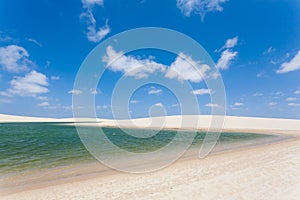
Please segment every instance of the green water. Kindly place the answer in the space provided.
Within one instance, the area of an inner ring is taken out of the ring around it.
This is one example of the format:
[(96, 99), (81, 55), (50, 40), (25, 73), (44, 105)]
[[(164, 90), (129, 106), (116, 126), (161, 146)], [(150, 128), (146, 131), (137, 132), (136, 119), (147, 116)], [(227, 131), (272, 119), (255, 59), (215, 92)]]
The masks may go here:
[[(30, 169), (35, 169), (48, 168), (82, 162), (93, 162), (95, 160), (85, 148), (80, 139), (74, 126), (68, 126), (63, 123), (58, 124), (54, 123), (0, 123), (0, 174), (4, 174), (12, 172), (17, 172)], [(147, 138), (138, 138), (126, 135), (121, 129), (115, 128), (103, 128), (106, 135), (115, 145), (132, 152), (145, 152), (154, 151), (168, 144), (173, 138), (177, 132), (176, 131), (166, 130), (161, 131), (153, 137)], [(271, 137), (266, 135), (247, 133), (222, 133), (218, 141), (223, 144), (242, 141), (246, 141), (262, 138)], [(205, 135), (205, 132), (198, 132), (193, 142), (192, 147), (199, 147)], [(134, 131), (146, 132), (150, 130), (136, 130)], [(113, 156), (113, 152), (107, 151), (107, 153)]]

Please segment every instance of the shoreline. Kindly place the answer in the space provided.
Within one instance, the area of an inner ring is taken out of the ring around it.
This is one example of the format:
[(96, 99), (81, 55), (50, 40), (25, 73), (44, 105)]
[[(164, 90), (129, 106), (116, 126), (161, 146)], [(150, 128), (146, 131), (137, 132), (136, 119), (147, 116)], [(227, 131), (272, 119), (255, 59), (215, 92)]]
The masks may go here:
[[(253, 133), (275, 135), (278, 141), (271, 140), (259, 143), (251, 143), (223, 150), (211, 153), (202, 160), (195, 156), (195, 152), (186, 152), (185, 156), (165, 168), (154, 172), (142, 174), (133, 174), (123, 173), (110, 169), (99, 163), (76, 164), (69, 166), (63, 166), (48, 170), (41, 170), (37, 173), (33, 172), (24, 173), (15, 177), (19, 182), (5, 186), (12, 188), (0, 192), (1, 199), (84, 199), (126, 199), (130, 198), (134, 199), (153, 198), (157, 199), (184, 198), (191, 198), (196, 196), (203, 199), (214, 198), (231, 199), (235, 197), (242, 197), (252, 199), (263, 198), (288, 197), (292, 199), (300, 195), (300, 173), (300, 148), (300, 120), (246, 118), (236, 117), (226, 117), (223, 132)], [(178, 121), (181, 116), (167, 117), (166, 129), (178, 130)], [(203, 119), (197, 129), (205, 132), (209, 124), (209, 116), (192, 116)], [(139, 123), (134, 128), (156, 127), (152, 123), (149, 127), (150, 118), (134, 120)], [(114, 120), (102, 120), (100, 125), (116, 125)], [(2, 187), (14, 178), (0, 179)], [(124, 120), (121, 125), (128, 125), (128, 121)], [(47, 182), (46, 178), (51, 176), (52, 180)], [(121, 128), (133, 128), (131, 126)], [(95, 125), (86, 123), (84, 125)], [(99, 166), (104, 171), (99, 170)]]
[[(100, 180), (106, 177), (115, 176), (119, 174), (129, 174), (112, 169), (95, 160), (81, 164), (76, 162), (76, 163), (50, 168), (37, 169), (27, 170), (20, 173), (14, 173), (2, 176), (0, 182), (7, 182), (10, 184), (1, 184), (2, 190), (5, 186), (6, 189), (0, 191), (0, 196), (5, 197), (24, 192), (51, 187), (58, 187), (61, 185), (90, 180), (94, 179), (98, 179)], [(273, 138), (253, 139), (249, 141), (234, 142), (231, 144), (224, 144), (220, 146), (217, 145), (209, 155), (204, 159), (216, 156), (224, 155), (241, 151), (260, 148), (266, 145), (275, 145), (290, 142), (299, 139), (298, 137), (288, 136), (282, 136), (282, 135), (267, 133), (276, 137)], [(180, 158), (170, 165), (191, 161), (202, 160), (198, 157), (199, 147), (193, 147), (192, 149), (188, 149)], [(171, 166), (166, 166), (160, 170), (163, 170)], [(149, 173), (156, 173), (155, 171)]]
[[(229, 173), (229, 171), (234, 174), (236, 172), (230, 170), (233, 166), (238, 168), (243, 171), (246, 169), (257, 169), (253, 164), (266, 164), (268, 169), (268, 165), (273, 163), (275, 168), (271, 171), (266, 171), (268, 178), (275, 179), (277, 173), (275, 169), (279, 170), (287, 173), (289, 168), (281, 167), (278, 169), (278, 164), (286, 163), (286, 159), (279, 163), (273, 158), (290, 155), (280, 151), (288, 148), (292, 151), (296, 149), (299, 156), (300, 154), (300, 141), (298, 137), (287, 140), (271, 143), (230, 150), (214, 153), (203, 159), (186, 157), (161, 170), (154, 172), (139, 175), (133, 174), (121, 173), (107, 168), (108, 174), (100, 174), (97, 170), (83, 176), (77, 175), (82, 173), (82, 164), (74, 168), (69, 166), (61, 170), (73, 174), (72, 178), (67, 178), (58, 181), (54, 179), (51, 185), (39, 183), (39, 187), (30, 187), (26, 190), (16, 192), (5, 195), (1, 194), (3, 199), (47, 199), (46, 196), (58, 199), (70, 199), (80, 197), (83, 199), (90, 199), (106, 197), (110, 199), (109, 193), (114, 193), (122, 198), (129, 198), (128, 193), (138, 193), (143, 196), (150, 198), (149, 193), (144, 191), (148, 188), (153, 191), (157, 192), (156, 198), (161, 199), (165, 199), (164, 194), (164, 189), (170, 192), (174, 192), (173, 189), (177, 188), (174, 194), (181, 196), (195, 194), (200, 192), (195, 191), (198, 185), (202, 187), (209, 186), (211, 187), (206, 189), (215, 188), (213, 185), (220, 186), (224, 184), (222, 181), (218, 183), (219, 176), (224, 172)], [(290, 184), (299, 185), (300, 177), (300, 173), (293, 174), (294, 179), (291, 180)], [(94, 163), (92, 166), (88, 165), (83, 169), (88, 171), (99, 167), (100, 163)], [(198, 180), (185, 182), (184, 185), (181, 181), (185, 175)], [(270, 195), (270, 188), (262, 187), (258, 184), (255, 188), (264, 188), (265, 195)], [(231, 182), (231, 190), (238, 192), (237, 188), (240, 188), (240, 184), (232, 186)], [(209, 195), (200, 194), (204, 197), (215, 194), (219, 194), (220, 191), (215, 193), (208, 191)], [(128, 185), (141, 183), (137, 189)], [(297, 161), (295, 166), (289, 167), (300, 167), (300, 161)], [(165, 188), (165, 181), (169, 182), (170, 187)], [(162, 188), (158, 185), (150, 185), (159, 182), (164, 187)], [(229, 182), (235, 177), (227, 177)], [(261, 177), (258, 172), (255, 176)], [(266, 161), (264, 159), (272, 160), (272, 162)], [(243, 180), (247, 182), (244, 178), (235, 180)], [(244, 165), (239, 168), (239, 163)], [(267, 151), (271, 155), (265, 155)], [(224, 169), (224, 165), (230, 167)], [(140, 199), (136, 195), (134, 199)], [(215, 184), (210, 184), (211, 180)], [(174, 174), (180, 173), (174, 177)], [(231, 194), (226, 197), (231, 197)], [(244, 164), (251, 164), (248, 166)], [(249, 173), (254, 175), (256, 173)], [(139, 182), (142, 180), (146, 182)], [(85, 188), (84, 190), (79, 188)], [(185, 189), (179, 188), (184, 187)]]

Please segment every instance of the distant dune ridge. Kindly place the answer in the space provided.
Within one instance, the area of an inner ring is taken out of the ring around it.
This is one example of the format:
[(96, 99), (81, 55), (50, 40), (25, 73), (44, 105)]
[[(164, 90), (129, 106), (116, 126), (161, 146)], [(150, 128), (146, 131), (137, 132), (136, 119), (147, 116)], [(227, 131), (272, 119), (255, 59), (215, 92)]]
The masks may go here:
[[(143, 118), (128, 120), (119, 120), (101, 119), (97, 119), (99, 126), (116, 126), (127, 127), (150, 128), (176, 128), (174, 129), (183, 128), (190, 128), (207, 129), (210, 127), (212, 120), (212, 116), (208, 115), (190, 116), (171, 116), (161, 117), (147, 118)], [(300, 130), (300, 120), (289, 119), (267, 118), (243, 117), (229, 116), (225, 116), (224, 119), (223, 129), (228, 130), (237, 130), (241, 131), (246, 130), (279, 131), (282, 130), (286, 131), (288, 130), (293, 131)], [(8, 115), (0, 114), (0, 122), (7, 122), (5, 123), (14, 122), (68, 122), (72, 123), (81, 121), (80, 119), (76, 120), (72, 118), (63, 118), (59, 119), (55, 118), (44, 118), (21, 116)], [(79, 125), (92, 126), (97, 125), (93, 123), (83, 123), (85, 124), (76, 123)], [(195, 128), (195, 120), (198, 120), (198, 124)], [(85, 122), (90, 121), (87, 119), (81, 120)], [(188, 123), (181, 124), (181, 120)]]

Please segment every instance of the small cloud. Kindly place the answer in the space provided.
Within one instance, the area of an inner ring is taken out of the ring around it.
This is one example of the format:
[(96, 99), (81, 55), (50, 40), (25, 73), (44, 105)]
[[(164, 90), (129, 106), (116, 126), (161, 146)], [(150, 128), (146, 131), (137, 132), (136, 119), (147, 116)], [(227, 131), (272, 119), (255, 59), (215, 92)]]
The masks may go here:
[(279, 74), (287, 73), (292, 71), (299, 70), (300, 68), (300, 49), (297, 54), (288, 62), (286, 62), (282, 63), (280, 68), (275, 72)]
[(180, 106), (180, 104), (172, 104), (171, 107), (176, 107)]
[(163, 104), (161, 103), (158, 103), (154, 104), (154, 106), (163, 107)]
[(158, 95), (162, 94), (162, 89), (157, 89), (153, 88), (149, 90), (148, 93), (150, 95)]
[(271, 107), (273, 107), (277, 105), (277, 103), (275, 102), (271, 102), (267, 104)]
[(35, 44), (38, 46), (42, 47), (43, 45), (41, 43), (34, 39), (30, 38), (25, 38), (26, 40)]
[(98, 105), (97, 107), (96, 105), (96, 110), (104, 110), (108, 109), (108, 106), (106, 105)]
[(37, 105), (41, 107), (45, 107), (49, 106), (49, 102), (43, 102)]
[(244, 103), (239, 102), (235, 102), (234, 105), (235, 106), (239, 106), (237, 107), (244, 106)]
[(91, 94), (96, 95), (101, 93), (101, 91), (97, 89), (93, 88), (90, 89)]
[(44, 101), (48, 101), (49, 98), (44, 96), (38, 96), (34, 98), (38, 99), (36, 100)]
[(200, 95), (211, 94), (212, 93), (211, 89), (198, 89), (191, 92), (196, 95)]
[(277, 49), (274, 49), (271, 45), (267, 50), (263, 52), (263, 55), (269, 54), (275, 51)]
[(15, 40), (11, 37), (5, 34), (2, 34), (4, 33), (0, 31), (0, 42), (11, 42)]
[(70, 94), (78, 95), (82, 93), (82, 91), (80, 90), (74, 90), (74, 89), (67, 92)]
[(220, 105), (216, 104), (209, 103), (204, 106), (209, 107), (213, 107), (211, 108), (216, 107), (214, 108), (218, 107), (222, 107)]
[(238, 52), (230, 50), (231, 49), (226, 49), (226, 50), (222, 52), (221, 56), (218, 61), (216, 65), (217, 68), (220, 69), (224, 70), (229, 68), (230, 63), (237, 57), (238, 53)]
[(259, 92), (255, 93), (251, 96), (256, 97), (263, 96), (263, 94)]
[(300, 90), (297, 90), (293, 93), (296, 94), (300, 94)]
[(137, 100), (136, 100), (131, 100), (130, 103), (132, 104), (136, 104), (141, 102)]
[(58, 76), (51, 76), (50, 79), (53, 80), (60, 80), (60, 77)]
[(104, 2), (102, 1), (104, 0), (81, 0), (82, 3), (84, 8), (91, 8), (96, 5), (101, 6), (102, 6)]
[(299, 107), (300, 105), (300, 103), (288, 103), (288, 106), (295, 107)]
[(293, 97), (290, 97), (286, 98), (286, 101), (290, 101), (289, 102), (293, 101), (297, 101), (299, 99), (294, 97)]
[(215, 52), (219, 52), (225, 49), (230, 49), (235, 47), (238, 43), (238, 36), (235, 36), (237, 37), (227, 39), (224, 45), (224, 47), (223, 45), (220, 49), (216, 50), (215, 51)]

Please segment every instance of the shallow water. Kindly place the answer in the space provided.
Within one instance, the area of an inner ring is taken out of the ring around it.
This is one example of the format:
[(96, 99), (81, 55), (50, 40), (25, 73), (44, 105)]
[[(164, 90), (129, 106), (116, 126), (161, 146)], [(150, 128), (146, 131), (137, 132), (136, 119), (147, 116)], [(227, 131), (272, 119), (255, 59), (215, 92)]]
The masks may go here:
[[(82, 143), (78, 134), (75, 126), (70, 126), (63, 123), (2, 123), (0, 126), (0, 174), (5, 174), (13, 172), (19, 172), (32, 169), (37, 169), (50, 168), (78, 163), (91, 162), (96, 161), (86, 149)], [(165, 146), (174, 138), (176, 134), (189, 133), (188, 131), (181, 131), (178, 133), (174, 130), (163, 130), (151, 137), (147, 138), (137, 138), (126, 134), (123, 130), (116, 128), (103, 128), (103, 131), (113, 144), (127, 151), (139, 153), (154, 151), (159, 149)], [(222, 133), (218, 141), (218, 145), (225, 145), (245, 141), (249, 141), (274, 137), (269, 135), (248, 133)], [(200, 146), (206, 133), (204, 132), (197, 132), (196, 136), (193, 141), (191, 148)], [(127, 129), (126, 131), (146, 134), (154, 131), (153, 130), (137, 129)], [(106, 154), (117, 159), (117, 155), (110, 149), (104, 149)], [(184, 142), (184, 138), (177, 143)], [(90, 127), (86, 129), (98, 129)]]

